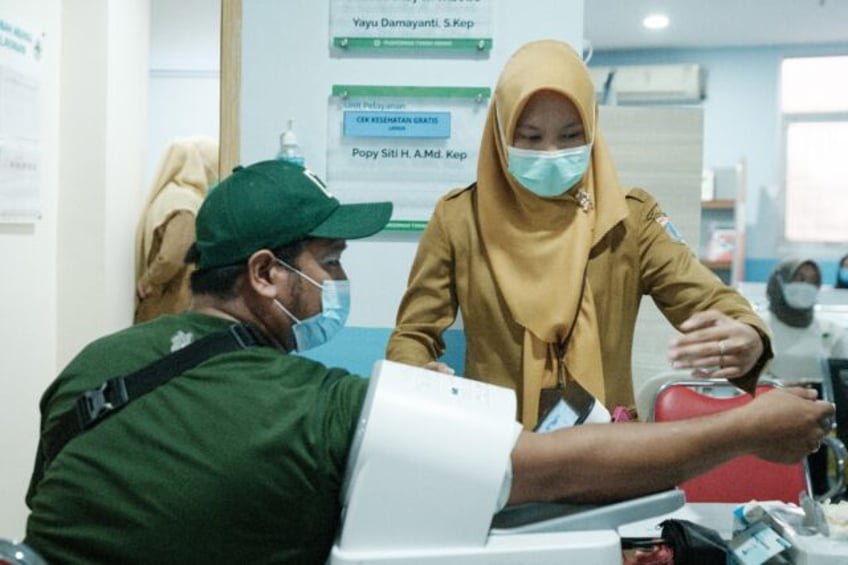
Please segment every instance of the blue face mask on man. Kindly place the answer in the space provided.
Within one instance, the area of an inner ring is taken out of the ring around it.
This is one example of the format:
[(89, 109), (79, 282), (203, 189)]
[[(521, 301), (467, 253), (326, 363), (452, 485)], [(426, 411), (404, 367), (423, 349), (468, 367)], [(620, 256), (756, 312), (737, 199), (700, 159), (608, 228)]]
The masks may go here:
[(329, 279), (319, 283), (307, 275), (282, 261), (277, 259), (279, 263), (315, 286), (321, 289), (322, 311), (301, 321), (296, 317), (277, 300), (273, 301), (294, 323), (291, 328), (295, 341), (295, 351), (302, 352), (319, 346), (328, 342), (344, 327), (350, 311), (350, 284), (348, 280), (337, 280)]
[(838, 272), (838, 279), (842, 285), (848, 285), (848, 267), (841, 267)]
[(507, 146), (508, 170), (524, 187), (540, 197), (550, 198), (560, 196), (573, 187), (582, 179), (588, 169), (592, 145), (588, 144), (554, 151), (534, 150)]

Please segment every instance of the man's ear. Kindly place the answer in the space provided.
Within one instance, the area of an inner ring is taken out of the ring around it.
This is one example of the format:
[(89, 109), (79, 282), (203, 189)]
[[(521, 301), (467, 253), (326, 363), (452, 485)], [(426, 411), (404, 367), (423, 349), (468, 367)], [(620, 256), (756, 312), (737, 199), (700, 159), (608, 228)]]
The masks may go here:
[(252, 254), (248, 260), (247, 265), (247, 282), (253, 290), (264, 297), (275, 298), (279, 292), (274, 282), (275, 277), (284, 276), (288, 271), (284, 269), (274, 269), (279, 266), (274, 254), (269, 249), (263, 249)]

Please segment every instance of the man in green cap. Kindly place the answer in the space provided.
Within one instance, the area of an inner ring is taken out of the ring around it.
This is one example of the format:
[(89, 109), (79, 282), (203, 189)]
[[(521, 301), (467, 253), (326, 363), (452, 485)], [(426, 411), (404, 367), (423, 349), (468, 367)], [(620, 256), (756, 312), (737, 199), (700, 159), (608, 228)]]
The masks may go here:
[[(326, 556), (336, 530), (340, 506), (338, 495), (350, 441), (369, 381), (286, 352), (303, 350), (322, 344), (344, 325), (349, 305), (348, 281), (340, 260), (347, 239), (364, 238), (381, 230), (391, 217), (391, 203), (341, 204), (309, 169), (269, 160), (236, 170), (209, 193), (196, 218), (197, 243), (188, 258), (198, 264), (191, 281), (193, 301), (190, 311), (153, 320), (92, 342), (72, 361), (42, 397), (41, 481), (32, 481), (27, 499), (32, 511), (27, 526), (27, 541), (52, 562), (278, 562), (320, 563)], [(225, 331), (238, 322), (247, 323), (258, 345), (215, 355), (129, 402), (126, 406), (68, 441), (59, 453), (53, 445), (63, 440), (58, 420), (87, 391), (116, 376), (127, 375), (202, 338)]]
[[(298, 165), (270, 160), (239, 169), (210, 191), (196, 218), (197, 242), (188, 259), (198, 264), (191, 281), (194, 298), (190, 311), (158, 318), (91, 342), (63, 371), (41, 398), (42, 432), (27, 502), (31, 509), (25, 540), (52, 563), (129, 563), (325, 563), (340, 522), (340, 493), (350, 447), (369, 381), (291, 353), (327, 342), (344, 325), (349, 305), (349, 285), (340, 261), (346, 240), (370, 236), (386, 226), (392, 212), (390, 203), (341, 204), (315, 175)], [(796, 462), (821, 441), (834, 410), (830, 403), (816, 402), (809, 391), (766, 393), (738, 410), (709, 418), (662, 424), (585, 425), (542, 434), (519, 432), (511, 458), (512, 472), (505, 475), (502, 502), (563, 499), (586, 502), (617, 500), (667, 488), (736, 456), (748, 452), (776, 462)]]

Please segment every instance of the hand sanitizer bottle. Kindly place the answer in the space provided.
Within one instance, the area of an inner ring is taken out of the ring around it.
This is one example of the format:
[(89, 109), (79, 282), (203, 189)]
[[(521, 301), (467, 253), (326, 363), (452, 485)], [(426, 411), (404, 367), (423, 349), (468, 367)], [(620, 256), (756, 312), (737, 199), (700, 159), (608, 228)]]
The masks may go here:
[(301, 166), (305, 166), (305, 161), (298, 144), (296, 136), (293, 130), (293, 119), (288, 119), (287, 129), (280, 137), (280, 149), (277, 155), (277, 159), (283, 160), (297, 164)]

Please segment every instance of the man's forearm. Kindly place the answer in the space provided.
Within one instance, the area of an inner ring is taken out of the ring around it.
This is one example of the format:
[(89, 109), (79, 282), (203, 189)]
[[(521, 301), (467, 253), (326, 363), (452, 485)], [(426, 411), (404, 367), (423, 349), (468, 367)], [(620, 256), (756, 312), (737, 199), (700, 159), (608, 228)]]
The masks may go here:
[(583, 425), (545, 434), (521, 433), (512, 454), (513, 478), (509, 502), (564, 499), (575, 502), (603, 502), (631, 497), (673, 487), (739, 455), (751, 454), (776, 463), (795, 463), (819, 447), (822, 440), (830, 430), (835, 410), (831, 403), (817, 400), (815, 391), (799, 388), (790, 388), (760, 394), (742, 407), (700, 418), (672, 422)]
[(513, 486), (509, 503), (518, 503), (533, 500), (564, 499), (575, 502), (591, 503), (618, 500), (670, 488), (742, 453), (728, 418), (710, 418), (655, 424), (632, 423), (586, 425), (546, 434), (523, 433), (513, 452)]

